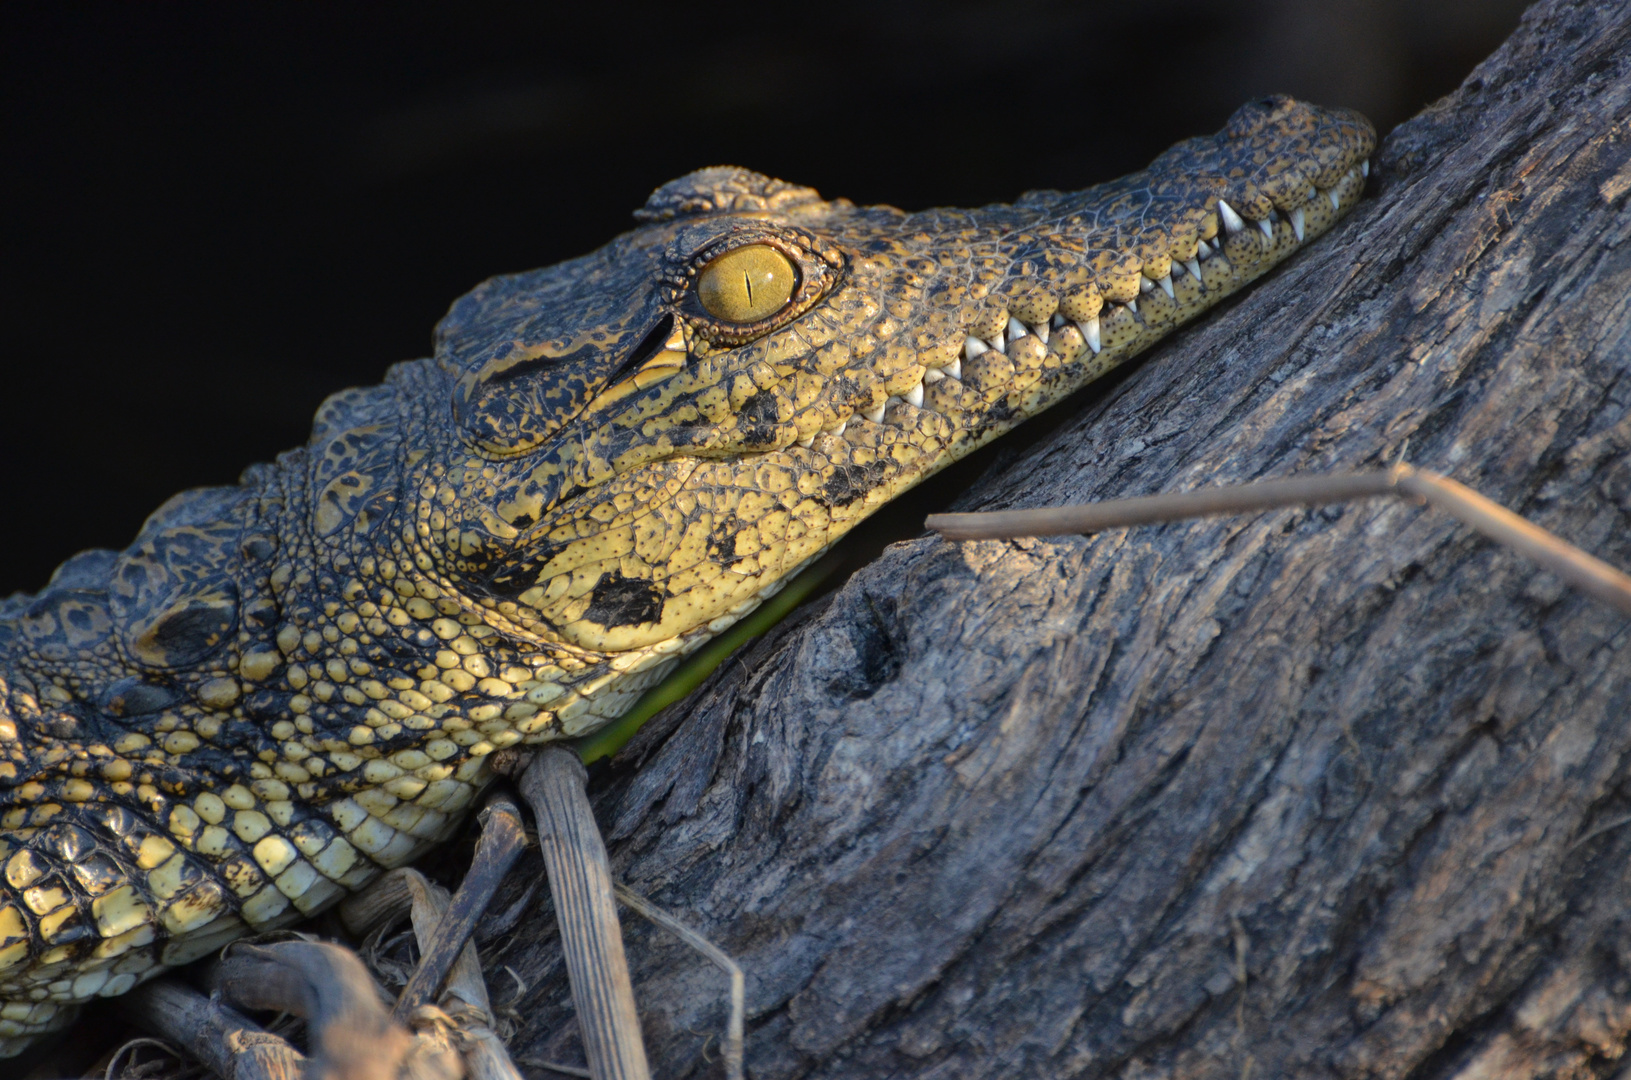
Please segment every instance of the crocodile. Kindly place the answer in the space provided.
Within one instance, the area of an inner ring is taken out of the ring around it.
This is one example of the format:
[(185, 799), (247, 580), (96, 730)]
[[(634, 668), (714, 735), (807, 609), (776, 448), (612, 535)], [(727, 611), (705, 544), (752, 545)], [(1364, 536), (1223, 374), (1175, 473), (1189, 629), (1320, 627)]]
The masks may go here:
[(637, 226), (594, 253), (545, 269), (492, 279), (455, 303), (437, 327), (433, 357), (394, 365), (379, 386), (341, 391), (321, 405), (306, 445), (245, 471), (238, 485), (187, 491), (158, 508), (124, 552), (88, 551), (64, 562), (41, 593), (0, 601), (0, 1057), (71, 1021), (79, 1003), (116, 994), (241, 936), (301, 921), (449, 836), (490, 778), (495, 750), (583, 735), (614, 719), (682, 657), (734, 623), (890, 498), (1080, 388), (1267, 271), (1329, 228), (1361, 198), (1376, 135), (1363, 116), (1271, 96), (1242, 106), (1219, 134), (1178, 143), (1141, 172), (1078, 192), (1040, 191), (977, 210), (867, 208), (737, 167), (704, 168), (658, 188), (636, 215)]

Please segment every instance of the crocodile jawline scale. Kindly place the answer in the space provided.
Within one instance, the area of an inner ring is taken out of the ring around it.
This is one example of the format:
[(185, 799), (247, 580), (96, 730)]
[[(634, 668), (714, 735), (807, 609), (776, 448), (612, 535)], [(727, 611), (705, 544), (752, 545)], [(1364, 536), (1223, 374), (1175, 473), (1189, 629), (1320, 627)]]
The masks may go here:
[(237, 487), (187, 491), (158, 508), (126, 551), (85, 551), (60, 567), (42, 593), (0, 601), (0, 1057), (70, 1020), (77, 1002), (118, 993), (243, 934), (295, 923), (449, 835), (486, 781), (493, 750), (583, 734), (617, 716), (680, 658), (731, 624), (888, 499), (1094, 379), (1283, 260), (1329, 227), (1360, 199), (1375, 134), (1362, 116), (1274, 97), (1243, 106), (1220, 134), (1175, 145), (1143, 172), (1078, 192), (1032, 191), (1012, 205), (912, 213), (821, 199), (815, 191), (733, 167), (701, 170), (661, 187), (636, 215), (640, 226), (590, 255), (539, 271), (492, 279), (456, 303), (437, 329), (434, 357), (394, 366), (380, 386), (337, 393), (319, 409), (308, 444), (246, 471)]

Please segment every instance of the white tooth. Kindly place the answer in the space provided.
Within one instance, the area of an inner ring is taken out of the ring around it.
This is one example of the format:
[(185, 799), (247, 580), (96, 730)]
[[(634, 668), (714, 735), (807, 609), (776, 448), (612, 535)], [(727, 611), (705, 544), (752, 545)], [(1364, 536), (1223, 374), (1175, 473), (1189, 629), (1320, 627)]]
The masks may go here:
[(989, 350), (989, 346), (980, 338), (970, 335), (965, 339), (964, 354), (967, 358), (971, 359)]
[(946, 377), (957, 380), (961, 380), (961, 358), (954, 358), (952, 362), (941, 369)]
[(1170, 298), (1175, 298), (1174, 290), (1170, 273), (1159, 279), (1157, 283)]
[(1276, 223), (1280, 220), (1280, 216), (1276, 208), (1271, 206), (1268, 215), (1268, 220), (1272, 222)]
[(1075, 323), (1093, 353), (1098, 354), (1101, 350), (1100, 328), (1099, 319), (1097, 315), (1083, 322)]
[(835, 428), (831, 429), (829, 433), (835, 437), (843, 435), (847, 427), (847, 418), (845, 421), (841, 421)]
[(1334, 188), (1326, 192), (1328, 198), (1332, 206), (1333, 210), (1340, 210), (1340, 200)]
[(936, 383), (942, 380), (946, 377), (939, 369), (930, 368), (925, 370), (923, 381), (924, 384), (931, 384)]
[(991, 339), (990, 344), (992, 350), (1005, 354), (1006, 350), (1005, 334), (1000, 331)]
[(1258, 219), (1257, 224), (1266, 237), (1272, 240), (1274, 236), (1274, 231), (1273, 224), (1267, 219)]
[(1224, 200), (1219, 199), (1216, 205), (1222, 221), (1227, 231), (1232, 232), (1240, 231), (1245, 228), (1244, 222), (1235, 210)]
[(922, 408), (924, 397), (924, 390), (921, 382), (910, 389), (904, 397), (906, 402), (917, 408)]
[(1140, 285), (1139, 288), (1141, 293), (1146, 293), (1153, 292), (1155, 285), (1154, 281), (1146, 276), (1141, 275)]
[(1029, 328), (1031, 332), (1044, 344), (1048, 344), (1050, 333), (1050, 329), (1047, 322), (1043, 322)]
[(1213, 255), (1212, 247), (1204, 240), (1199, 240), (1197, 248), (1197, 255), (1198, 259), (1203, 261), (1208, 259)]
[(1362, 177), (1368, 178), (1370, 171), (1370, 163), (1368, 159), (1363, 159), (1360, 166)]
[(797, 440), (797, 445), (806, 448), (810, 448), (813, 446), (814, 436), (814, 435)]
[(882, 423), (887, 402), (880, 404), (873, 409), (865, 410), (861, 413), (864, 417), (874, 423)]
[(1026, 325), (1016, 318), (1010, 315), (1007, 326), (1007, 340), (1011, 341), (1026, 335), (1028, 331)]
[(1195, 278), (1196, 282), (1204, 288), (1204, 282), (1202, 278), (1199, 262), (1195, 259), (1191, 259), (1184, 264), (1189, 273)]
[(1136, 299), (1125, 302), (1128, 310), (1136, 314), (1137, 312), (1137, 302)]
[(1303, 210), (1300, 207), (1292, 211), (1290, 215), (1290, 219), (1296, 240), (1301, 243), (1304, 240), (1305, 232), (1305, 218)]
[(1051, 323), (1051, 327), (1056, 329), (1063, 326), (1066, 321), (1062, 315), (1056, 313), (1052, 316)]

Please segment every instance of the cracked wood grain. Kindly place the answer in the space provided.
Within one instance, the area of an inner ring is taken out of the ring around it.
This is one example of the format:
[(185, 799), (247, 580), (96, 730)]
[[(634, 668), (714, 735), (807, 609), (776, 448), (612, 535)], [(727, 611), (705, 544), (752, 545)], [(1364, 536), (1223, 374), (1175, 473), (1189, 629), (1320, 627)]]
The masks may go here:
[[(754, 1077), (1446, 1077), (1616, 1076), (1631, 1018), (1631, 623), (1445, 517), (1411, 506), (1378, 502), (1030, 541), (899, 543), (826, 601), (731, 663), (592, 782), (616, 877), (684, 918), (740, 961), (747, 975), (747, 1070)], [(1631, 562), (1631, 4), (1552, 1), (1533, 7), (1514, 37), (1456, 92), (1386, 138), (1368, 199), (1345, 225), (1238, 303), (1156, 349), (1138, 371), (967, 493), (957, 510), (1052, 506), (1303, 472), (1386, 466), (1408, 441), (1410, 460), (1472, 486), (1618, 566)], [(630, 925), (629, 955), (656, 1077), (717, 1076), (718, 975), (661, 934)], [(573, 1036), (558, 943), (542, 919), (493, 954), (527, 982), (517, 1052), (564, 1060)]]

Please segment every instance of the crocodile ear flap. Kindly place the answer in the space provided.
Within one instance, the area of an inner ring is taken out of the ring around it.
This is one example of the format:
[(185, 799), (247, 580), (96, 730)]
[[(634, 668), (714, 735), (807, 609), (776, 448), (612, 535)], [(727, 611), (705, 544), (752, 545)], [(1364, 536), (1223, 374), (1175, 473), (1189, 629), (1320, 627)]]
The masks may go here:
[(565, 350), (508, 346), (464, 374), (454, 386), (452, 405), (455, 420), (470, 443), (489, 454), (506, 457), (533, 448), (555, 433), (588, 402), (599, 382), (602, 348), (599, 344), (574, 342)]
[(513, 342), (499, 345), (485, 361), (479, 360), (455, 382), (452, 405), (454, 418), (468, 441), (483, 452), (500, 458), (523, 452), (544, 442), (586, 411), (605, 407), (680, 370), (686, 355), (684, 333), (674, 316), (661, 310), (653, 297), (644, 296), (637, 306), (611, 320), (582, 328), (574, 336), (527, 348)]

